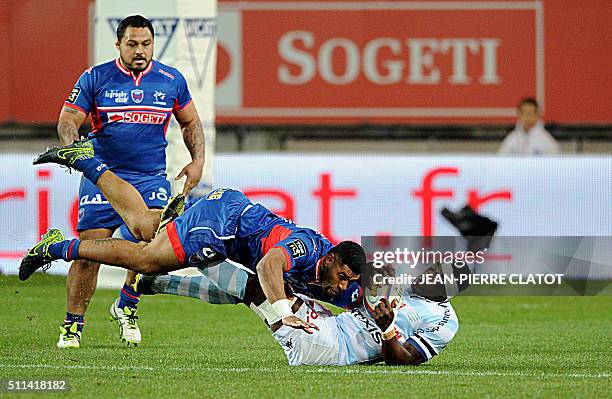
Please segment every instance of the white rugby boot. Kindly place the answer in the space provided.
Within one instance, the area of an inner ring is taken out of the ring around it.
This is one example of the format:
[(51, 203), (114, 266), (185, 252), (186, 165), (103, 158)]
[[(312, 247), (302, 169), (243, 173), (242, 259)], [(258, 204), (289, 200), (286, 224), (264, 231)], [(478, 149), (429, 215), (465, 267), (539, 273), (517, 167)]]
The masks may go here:
[(78, 329), (78, 324), (76, 321), (71, 323), (60, 326), (60, 334), (59, 339), (57, 343), (57, 347), (61, 349), (75, 348), (79, 348), (80, 346), (81, 333)]
[(129, 346), (132, 344), (136, 347), (141, 341), (141, 334), (137, 322), (138, 317), (136, 314), (137, 309), (126, 306), (122, 309), (119, 306), (119, 298), (117, 298), (110, 308), (111, 321), (117, 322), (120, 330), (120, 339)]

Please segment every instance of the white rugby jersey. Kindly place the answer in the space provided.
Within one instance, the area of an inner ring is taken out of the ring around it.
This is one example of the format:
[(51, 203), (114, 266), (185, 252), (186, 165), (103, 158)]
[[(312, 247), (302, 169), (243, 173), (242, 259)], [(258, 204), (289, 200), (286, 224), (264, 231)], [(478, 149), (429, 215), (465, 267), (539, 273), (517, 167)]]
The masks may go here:
[[(382, 355), (382, 333), (364, 306), (343, 313), (335, 316), (321, 304), (298, 294), (305, 302), (295, 314), (306, 321), (316, 324), (320, 330), (309, 334), (301, 330), (283, 326), (273, 334), (286, 353), (290, 365), (346, 365), (383, 360)], [(458, 329), (458, 320), (453, 308), (448, 302), (439, 303), (419, 297), (405, 297), (397, 312), (395, 323), (399, 342), (403, 344), (407, 341), (418, 350), (426, 361), (441, 352), (453, 338)]]
[[(418, 350), (426, 361), (441, 352), (453, 338), (458, 329), (458, 320), (452, 305), (448, 302), (436, 302), (414, 296), (404, 298), (397, 312), (395, 322), (398, 340), (402, 345), (407, 341)], [(340, 363), (351, 364), (382, 360), (382, 333), (364, 306), (349, 311), (336, 316), (338, 327), (345, 343), (344, 348), (340, 347)]]

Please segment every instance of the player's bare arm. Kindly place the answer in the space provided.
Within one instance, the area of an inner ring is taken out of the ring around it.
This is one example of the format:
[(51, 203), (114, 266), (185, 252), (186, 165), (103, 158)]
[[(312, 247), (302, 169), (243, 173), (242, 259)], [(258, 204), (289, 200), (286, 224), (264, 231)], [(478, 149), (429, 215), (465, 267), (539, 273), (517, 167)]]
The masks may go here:
[(383, 332), (382, 352), (385, 363), (389, 365), (417, 365), (425, 361), (419, 351), (407, 342), (403, 345), (397, 340), (394, 328), (391, 328), (394, 322), (395, 317), (394, 310), (384, 298), (374, 310), (373, 315), (375, 321), (377, 325)]
[(272, 303), (282, 299), (287, 299), (284, 289), (283, 274), (287, 268), (286, 259), (283, 253), (283, 250), (278, 248), (271, 248), (258, 264), (256, 270), (264, 293), (267, 299)]
[(184, 142), (192, 157), (192, 161), (184, 167), (176, 177), (175, 180), (179, 180), (186, 175), (186, 181), (183, 190), (183, 194), (186, 195), (198, 184), (201, 178), (204, 164), (204, 134), (202, 125), (196, 107), (192, 101), (180, 111), (174, 114), (181, 127)]
[(278, 313), (284, 325), (304, 330), (311, 333), (313, 328), (319, 330), (316, 325), (306, 322), (295, 316), (291, 310), (291, 305), (285, 294), (283, 273), (288, 269), (287, 261), (282, 249), (276, 248), (271, 248), (257, 265), (256, 270), (261, 287), (266, 297)]
[(84, 112), (65, 106), (61, 110), (58, 121), (57, 130), (60, 141), (62, 145), (67, 145), (79, 139), (80, 135), (78, 130), (85, 120), (86, 116)]
[[(267, 300), (257, 277), (254, 277), (249, 279), (249, 280), (245, 287), (244, 298), (243, 296), (242, 302), (249, 307), (254, 306), (259, 307)], [(294, 296), (295, 300), (291, 308), (292, 312), (296, 313), (302, 305), (304, 303), (302, 299)], [(279, 321), (268, 326), (273, 333), (282, 327), (283, 323), (279, 319)], [(286, 284), (284, 284), (285, 293), (286, 297), (293, 297), (290, 287)]]

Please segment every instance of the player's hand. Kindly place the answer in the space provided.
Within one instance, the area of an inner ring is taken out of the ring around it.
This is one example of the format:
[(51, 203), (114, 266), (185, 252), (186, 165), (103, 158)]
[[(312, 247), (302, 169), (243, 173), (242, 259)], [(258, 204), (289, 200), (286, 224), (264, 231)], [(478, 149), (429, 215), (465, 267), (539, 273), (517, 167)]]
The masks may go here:
[(375, 308), (373, 312), (373, 317), (376, 324), (383, 332), (393, 323), (395, 316), (394, 310), (393, 309), (386, 299), (382, 298), (380, 302)]
[(290, 315), (282, 319), (282, 323), (287, 326), (298, 329), (302, 329), (311, 335), (313, 333), (313, 329), (318, 330), (320, 329), (315, 324), (306, 322), (294, 315)]
[(362, 276), (362, 282), (363, 286), (367, 291), (365, 292), (371, 292), (371, 295), (377, 295), (377, 292), (381, 285), (375, 283), (375, 276), (390, 277), (396, 276), (395, 268), (393, 265), (387, 264), (380, 267), (375, 267), (373, 262), (368, 262)]
[(204, 163), (204, 159), (198, 160), (200, 159), (192, 161), (184, 167), (176, 177), (175, 180), (179, 180), (184, 176), (186, 176), (186, 179), (182, 193), (187, 196), (192, 189), (198, 184), (202, 176)]

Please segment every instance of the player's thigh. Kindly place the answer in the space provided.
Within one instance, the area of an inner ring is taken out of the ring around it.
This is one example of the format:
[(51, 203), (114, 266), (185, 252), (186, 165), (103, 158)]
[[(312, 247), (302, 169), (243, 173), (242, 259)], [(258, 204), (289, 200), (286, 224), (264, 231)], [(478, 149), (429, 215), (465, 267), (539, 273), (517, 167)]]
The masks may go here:
[[(124, 222), (123, 221), (102, 194), (98, 187), (97, 187), (86, 178), (82, 178), (79, 189), (79, 203), (77, 231), (82, 232), (89, 230), (96, 230), (105, 229), (113, 231)], [(102, 238), (106, 238), (95, 235), (88, 239)]]
[(226, 220), (207, 205), (204, 201), (200, 200), (188, 209), (180, 216), (166, 226), (165, 230), (173, 243), (177, 257), (186, 267), (207, 268), (227, 258), (226, 247), (226, 242), (233, 239), (233, 236), (223, 236), (226, 232), (225, 227)]
[(181, 263), (178, 258), (166, 231), (164, 228), (152, 241), (144, 246), (142, 250), (142, 255), (139, 260), (144, 263), (147, 269), (148, 273), (162, 273), (177, 270), (182, 267)]

